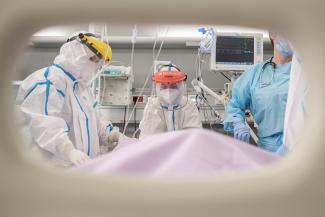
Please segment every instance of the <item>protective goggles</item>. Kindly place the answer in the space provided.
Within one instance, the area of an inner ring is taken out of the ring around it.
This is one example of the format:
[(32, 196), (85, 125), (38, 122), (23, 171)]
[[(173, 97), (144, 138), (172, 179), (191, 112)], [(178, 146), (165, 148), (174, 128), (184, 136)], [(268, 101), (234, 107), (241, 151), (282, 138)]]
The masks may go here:
[(80, 33), (79, 35), (71, 38), (66, 41), (69, 42), (77, 39), (83, 44), (89, 48), (97, 57), (106, 61), (110, 61), (112, 58), (112, 50), (110, 46), (106, 43), (98, 39), (94, 34), (88, 33)]

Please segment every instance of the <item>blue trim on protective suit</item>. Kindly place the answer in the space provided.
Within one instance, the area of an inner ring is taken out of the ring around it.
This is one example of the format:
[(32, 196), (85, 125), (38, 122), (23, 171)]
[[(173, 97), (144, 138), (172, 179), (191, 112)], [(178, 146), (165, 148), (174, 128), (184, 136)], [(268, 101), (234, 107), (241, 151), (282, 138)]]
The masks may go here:
[(67, 122), (68, 121), (65, 121), (67, 128), (64, 132), (70, 132), (70, 127)]
[(98, 102), (96, 101), (95, 101), (92, 107), (95, 108), (97, 106)]
[(287, 147), (283, 144), (282, 144), (275, 153), (279, 155), (280, 156), (285, 156), (288, 152), (288, 151)]
[(44, 111), (45, 109), (45, 115), (48, 115), (48, 102), (49, 98), (50, 86), (52, 83), (52, 82), (48, 80), (48, 76), (50, 67), (48, 67), (45, 71), (44, 76), (46, 80), (46, 95), (45, 102), (45, 106)]
[(176, 130), (175, 127), (175, 111), (173, 108), (172, 119), (173, 123), (173, 127), (174, 131)]
[(35, 90), (38, 85), (44, 85), (47, 83), (45, 82), (37, 82), (26, 95), (24, 98), (24, 100)]
[[(36, 86), (43, 85), (49, 85), (47, 84), (53, 85), (53, 82), (46, 78), (46, 81), (44, 82), (39, 82), (35, 83), (35, 84), (29, 91), (24, 98), (24, 100), (38, 87)], [(56, 87), (56, 91), (63, 97), (65, 97), (65, 96), (64, 92)], [(47, 67), (46, 71), (48, 69)], [(47, 74), (48, 76), (48, 73)]]
[(106, 125), (106, 132), (108, 129), (108, 132), (111, 132), (113, 129), (113, 124), (111, 122), (107, 122), (109, 123)]
[(51, 67), (47, 67), (44, 73), (44, 76), (46, 80), (48, 80), (49, 68)]
[[(44, 111), (45, 115), (48, 115), (48, 104), (50, 92), (50, 88), (52, 84), (53, 85), (52, 81), (49, 80), (48, 77), (50, 69), (50, 67), (47, 67), (44, 73), (45, 81), (46, 82), (37, 82), (26, 95), (24, 98), (25, 99), (40, 85), (46, 85), (45, 102), (44, 107)], [(62, 91), (57, 88), (56, 87), (57, 92), (64, 97), (65, 97), (65, 95)]]
[(57, 88), (56, 87), (57, 92), (63, 97), (65, 97), (65, 96), (64, 92)]
[(49, 98), (50, 84), (48, 80), (46, 83), (46, 91), (45, 106), (44, 110), (45, 108), (45, 115), (48, 115), (48, 102)]
[(57, 64), (54, 64), (52, 65), (60, 69), (74, 82), (77, 80), (73, 75), (64, 69), (64, 68)]
[[(174, 132), (176, 130), (175, 125), (175, 109), (180, 105), (175, 105), (172, 107), (173, 111), (172, 109), (173, 114), (172, 112), (172, 118)], [(161, 105), (162, 108), (166, 110), (169, 110), (169, 107), (167, 106)]]
[(86, 119), (86, 123), (87, 139), (88, 146), (87, 155), (90, 156), (90, 134), (89, 125), (89, 121), (88, 117), (86, 113), (81, 105), (79, 98), (76, 96), (75, 91), (76, 86), (78, 83), (76, 78), (70, 73), (64, 69), (64, 68), (57, 64), (54, 64), (52, 65), (60, 69), (74, 82), (73, 89), (73, 93), (79, 106), (81, 110), (84, 114)]
[[(169, 107), (164, 105), (161, 105), (162, 108), (166, 110), (169, 110)], [(177, 108), (179, 105), (174, 105), (172, 108), (173, 110)]]
[(86, 113), (82, 107), (80, 102), (78, 98), (75, 93), (75, 89), (77, 84), (79, 83), (77, 82), (75, 82), (73, 86), (73, 93), (81, 110), (84, 114), (86, 118), (86, 122), (87, 138), (88, 146), (87, 155), (90, 156), (90, 134), (89, 130), (90, 132), (89, 128), (88, 117)]
[[(90, 134), (88, 117), (86, 113), (82, 107), (79, 100), (74, 91), (75, 91), (75, 88), (78, 83), (76, 78), (74, 76), (59, 65), (58, 64), (54, 64), (52, 65), (62, 70), (74, 83), (73, 89), (73, 93), (81, 110), (84, 114), (86, 118), (87, 139), (88, 144), (88, 148), (87, 153), (89, 157), (90, 154)], [(44, 74), (46, 81), (47, 82), (42, 82), (42, 84), (46, 84), (47, 86), (46, 93), (46, 97), (45, 110), (47, 116), (47, 105), (49, 93), (49, 85), (53, 84), (52, 83), (51, 81), (47, 79), (47, 77), (49, 73), (49, 66)], [(65, 96), (63, 92), (58, 89), (55, 89), (63, 96)], [(64, 132), (69, 132), (70, 130), (70, 128), (68, 124), (67, 123), (67, 127), (68, 129)], [(35, 89), (38, 84), (36, 84), (35, 87), (32, 88)]]

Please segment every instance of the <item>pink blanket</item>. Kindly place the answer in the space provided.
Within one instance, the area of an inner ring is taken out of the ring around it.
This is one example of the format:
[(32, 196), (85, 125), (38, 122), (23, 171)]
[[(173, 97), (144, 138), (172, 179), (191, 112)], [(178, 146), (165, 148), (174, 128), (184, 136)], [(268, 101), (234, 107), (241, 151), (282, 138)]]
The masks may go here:
[(198, 175), (202, 175), (221, 174), (225, 173), (259, 169), (277, 160), (278, 156), (253, 146), (235, 140), (229, 137), (203, 129), (191, 129), (187, 130), (154, 135), (141, 140), (126, 138), (122, 140), (116, 149), (109, 153), (89, 161), (75, 169), (79, 171), (84, 171), (91, 174), (132, 174), (149, 175), (150, 177), (171, 176)]

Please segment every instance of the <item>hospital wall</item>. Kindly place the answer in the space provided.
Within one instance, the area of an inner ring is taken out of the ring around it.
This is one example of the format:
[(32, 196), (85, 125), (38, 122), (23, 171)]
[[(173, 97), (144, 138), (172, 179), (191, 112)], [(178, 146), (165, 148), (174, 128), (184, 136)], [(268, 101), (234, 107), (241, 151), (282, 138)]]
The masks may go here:
[[(26, 52), (22, 54), (21, 60), (17, 66), (17, 70), (20, 72), (18, 77), (14, 78), (16, 80), (22, 80), (34, 71), (43, 67), (46, 67), (52, 64), (54, 58), (59, 52), (59, 46), (55, 47), (50, 47), (46, 46), (42, 47), (32, 47), (30, 46), (26, 48)], [(192, 47), (174, 48), (169, 46), (169, 48), (162, 49), (159, 60), (170, 60), (188, 74), (188, 88), (191, 88), (190, 81), (195, 78), (197, 50), (197, 47)], [(153, 57), (152, 48), (137, 48), (136, 46), (134, 60), (134, 69), (135, 77), (134, 88), (141, 88), (143, 85), (147, 74), (151, 72), (150, 69)], [(203, 79), (206, 85), (213, 89), (222, 89), (224, 84), (227, 80), (219, 73), (210, 72), (209, 67), (209, 56), (203, 58), (208, 62), (203, 66), (202, 75)], [(113, 61), (120, 61), (127, 65), (130, 65), (131, 53), (131, 48), (117, 48), (112, 45), (113, 53)], [(264, 59), (271, 58), (272, 52), (269, 46), (264, 46)], [(151, 87), (151, 80), (150, 83), (147, 87)]]

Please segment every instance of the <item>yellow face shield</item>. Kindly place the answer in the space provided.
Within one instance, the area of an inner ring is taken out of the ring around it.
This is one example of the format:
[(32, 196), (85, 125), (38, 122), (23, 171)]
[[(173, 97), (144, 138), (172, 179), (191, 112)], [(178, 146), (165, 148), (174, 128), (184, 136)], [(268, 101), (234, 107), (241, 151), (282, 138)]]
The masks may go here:
[(106, 43), (95, 37), (80, 33), (78, 36), (78, 37), (80, 40), (80, 42), (87, 46), (90, 50), (94, 52), (99, 58), (104, 60), (106, 61), (110, 61), (112, 58), (112, 50), (110, 46)]

